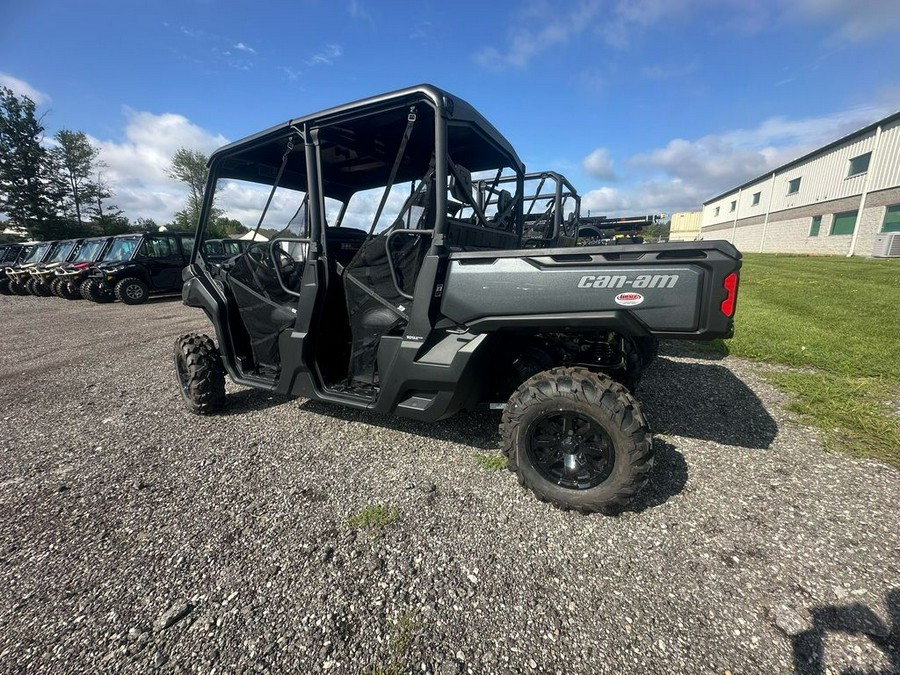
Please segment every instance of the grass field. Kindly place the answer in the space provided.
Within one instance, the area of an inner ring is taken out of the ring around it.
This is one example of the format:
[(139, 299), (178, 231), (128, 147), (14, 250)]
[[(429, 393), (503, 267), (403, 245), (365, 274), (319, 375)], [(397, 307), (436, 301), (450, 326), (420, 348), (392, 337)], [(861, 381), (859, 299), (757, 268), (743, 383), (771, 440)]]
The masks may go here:
[(713, 348), (737, 356), (792, 366), (789, 371), (771, 370), (766, 378), (795, 396), (792, 409), (800, 414), (803, 420), (824, 429), (827, 448), (860, 456), (878, 458), (900, 468), (900, 261), (751, 254), (744, 256), (736, 319), (736, 336), (730, 341), (713, 344)]

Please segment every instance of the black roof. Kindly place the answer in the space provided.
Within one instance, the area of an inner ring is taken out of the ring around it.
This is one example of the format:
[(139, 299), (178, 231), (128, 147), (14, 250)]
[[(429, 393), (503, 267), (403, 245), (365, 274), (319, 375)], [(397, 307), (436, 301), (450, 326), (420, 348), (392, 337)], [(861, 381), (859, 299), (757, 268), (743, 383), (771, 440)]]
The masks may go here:
[[(416, 108), (418, 115), (433, 120), (435, 113), (448, 120), (449, 143), (454, 149), (454, 161), (474, 171), (491, 161), (477, 141), (479, 137), (488, 140), (507, 156), (517, 170), (524, 173), (524, 166), (511, 144), (494, 126), (467, 102), (427, 83), (351, 102), (287, 121), (219, 148), (211, 155), (209, 165), (220, 164), (219, 175), (271, 184), (291, 129), (327, 127), (336, 145), (344, 145), (335, 153), (325, 158), (332, 170), (323, 187), (326, 195), (343, 197), (356, 190), (383, 184), (392, 162), (395, 149), (385, 145), (382, 138), (398, 138), (406, 123), (406, 112), (401, 115), (397, 112), (425, 103), (428, 109)], [(433, 148), (431, 136), (423, 136), (418, 149), (415, 134), (408, 145), (408, 153), (419, 158), (406, 171), (401, 166), (396, 181), (421, 177), (420, 163), (427, 162)], [(298, 162), (289, 162), (281, 181), (281, 185), (297, 187), (304, 181), (305, 167)], [(384, 156), (378, 156), (374, 149), (380, 145), (386, 148)], [(345, 119), (350, 123), (344, 137), (341, 122)], [(361, 159), (370, 160), (368, 167), (360, 168)], [(347, 155), (347, 148), (359, 153), (353, 157)], [(380, 113), (391, 114), (390, 124)], [(234, 159), (239, 153), (243, 163)]]

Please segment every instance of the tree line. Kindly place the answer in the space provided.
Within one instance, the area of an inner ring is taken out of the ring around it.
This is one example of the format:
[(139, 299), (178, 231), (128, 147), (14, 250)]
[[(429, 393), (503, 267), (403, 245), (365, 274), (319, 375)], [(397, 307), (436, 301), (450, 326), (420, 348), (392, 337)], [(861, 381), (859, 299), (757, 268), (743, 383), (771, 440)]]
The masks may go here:
[[(136, 231), (155, 231), (160, 226), (150, 218), (138, 218), (132, 223), (112, 201), (114, 189), (104, 174), (105, 165), (99, 158), (99, 150), (92, 146), (85, 132), (62, 129), (53, 136), (54, 143), (45, 146), (44, 127), (33, 100), (26, 96), (19, 96), (7, 87), (0, 87), (0, 213), (6, 216), (5, 227), (17, 230), (36, 240), (51, 240), (89, 236), (112, 235)], [(188, 202), (166, 226), (176, 231), (193, 231), (198, 221), (208, 174), (206, 154), (181, 147), (173, 157), (167, 175), (189, 186)], [(215, 210), (209, 224), (207, 237), (223, 237), (248, 231), (240, 222), (226, 217), (220, 210)]]

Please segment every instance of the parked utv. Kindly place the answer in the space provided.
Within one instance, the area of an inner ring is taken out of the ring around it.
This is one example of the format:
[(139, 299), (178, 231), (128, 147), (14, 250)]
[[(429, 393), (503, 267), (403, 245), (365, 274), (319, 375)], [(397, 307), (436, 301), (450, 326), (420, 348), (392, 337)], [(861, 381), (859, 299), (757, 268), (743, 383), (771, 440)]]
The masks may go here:
[(3, 245), (0, 249), (0, 294), (7, 295), (12, 295), (13, 293), (9, 286), (10, 280), (7, 276), (7, 269), (12, 267), (19, 263), (28, 253), (30, 249), (27, 245), (14, 243)]
[(223, 269), (204, 261), (198, 242), (183, 273), (185, 305), (202, 308), (214, 327), (218, 345), (205, 335), (187, 334), (175, 340), (176, 379), (189, 410), (205, 415), (225, 403), (224, 376), (249, 387), (431, 422), (483, 405), (503, 410), (501, 432), (509, 469), (542, 500), (584, 512), (618, 510), (646, 484), (653, 461), (652, 435), (632, 391), (644, 365), (638, 341), (656, 337), (708, 340), (732, 336), (740, 255), (730, 244), (719, 242), (639, 246), (523, 248), (525, 168), (509, 142), (468, 103), (430, 85), (421, 85), (294, 119), (219, 149), (209, 160), (210, 176), (197, 234), (201, 243), (217, 188), (227, 183), (257, 195), (260, 217), (256, 227), (284, 228), (272, 241), (255, 244)]
[(82, 299), (81, 288), (82, 283), (87, 279), (91, 265), (101, 260), (103, 255), (109, 248), (114, 239), (113, 237), (97, 237), (83, 240), (68, 264), (57, 267), (54, 271), (55, 277), (51, 285), (52, 290), (57, 296), (71, 300)]
[(55, 270), (73, 258), (83, 239), (70, 239), (56, 242), (48, 258), (43, 262), (33, 266), (28, 270), (32, 278), (27, 284), (29, 292), (34, 295), (48, 297), (54, 295), (52, 283), (55, 279)]
[[(576, 245), (581, 201), (576, 189), (566, 177), (553, 171), (537, 172), (524, 175), (524, 192), (522, 212), (522, 248), (568, 247)], [(476, 183), (477, 194), (481, 204), (489, 208), (498, 201), (505, 185), (514, 185), (517, 176), (502, 177), (496, 184), (490, 180), (481, 180)]]
[(91, 267), (88, 280), (82, 284), (82, 295), (96, 302), (110, 302), (117, 299), (126, 304), (134, 305), (144, 303), (150, 295), (178, 291), (181, 287), (181, 270), (187, 263), (193, 244), (193, 234), (163, 233), (124, 235), (117, 236), (102, 261)]
[(251, 242), (247, 240), (235, 239), (209, 239), (203, 242), (202, 254), (206, 262), (218, 265), (243, 253), (250, 247)]
[(53, 252), (55, 241), (35, 242), (23, 259), (17, 264), (7, 268), (6, 273), (9, 280), (9, 288), (15, 295), (29, 295), (31, 291), (29, 287), (33, 279), (30, 273), (31, 268), (47, 260)]

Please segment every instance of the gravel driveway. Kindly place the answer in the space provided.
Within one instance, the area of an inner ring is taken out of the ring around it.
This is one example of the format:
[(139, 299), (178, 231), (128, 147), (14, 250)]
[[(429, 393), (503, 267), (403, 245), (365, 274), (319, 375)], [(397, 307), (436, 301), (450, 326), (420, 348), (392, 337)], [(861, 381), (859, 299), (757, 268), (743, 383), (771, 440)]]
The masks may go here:
[(496, 413), (467, 414), (434, 425), (384, 418), (302, 400), (286, 400), (229, 385), (229, 409), (215, 418), (188, 415), (176, 388), (171, 354), (174, 337), (183, 332), (209, 329), (202, 314), (170, 299), (135, 307), (0, 295), (0, 672), (165, 672), (516, 673), (751, 673), (900, 672), (900, 473), (882, 464), (826, 454), (813, 430), (796, 424), (783, 409), (784, 397), (761, 379), (761, 366), (733, 359), (711, 360), (677, 345), (667, 345), (637, 391), (656, 433), (657, 461), (652, 486), (632, 509), (617, 517), (585, 516), (553, 510), (520, 488), (510, 473), (492, 468), (499, 444)]

